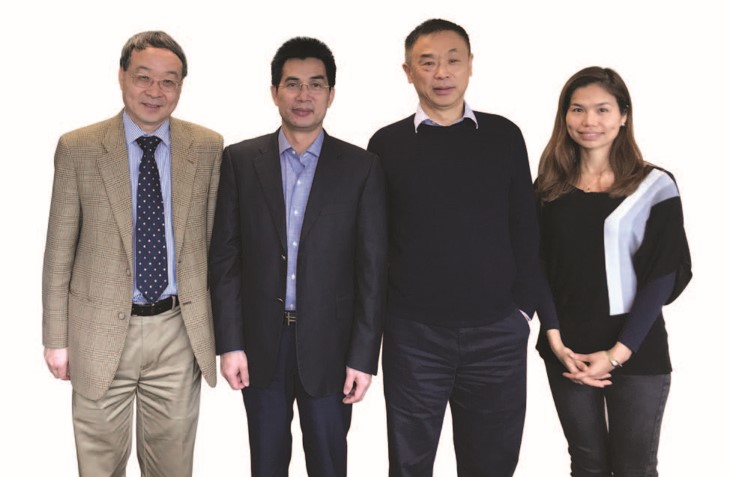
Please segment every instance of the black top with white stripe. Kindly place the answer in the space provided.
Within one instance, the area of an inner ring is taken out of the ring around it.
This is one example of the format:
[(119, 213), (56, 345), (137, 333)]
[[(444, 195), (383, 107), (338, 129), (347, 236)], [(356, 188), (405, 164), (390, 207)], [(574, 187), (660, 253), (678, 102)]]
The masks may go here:
[[(540, 208), (541, 240), (542, 255), (555, 304), (544, 304), (539, 311), (544, 315), (557, 314), (564, 343), (576, 352), (587, 353), (608, 349), (619, 340), (634, 351), (634, 355), (621, 371), (630, 374), (663, 374), (671, 371), (666, 330), (661, 308), (679, 295), (691, 277), (690, 257), (684, 230), (680, 197), (672, 175), (655, 168), (644, 180), (637, 190), (627, 197), (612, 198), (606, 193), (588, 193), (576, 189), (554, 201), (545, 204)], [(542, 334), (537, 347), (543, 358), (557, 362)]]

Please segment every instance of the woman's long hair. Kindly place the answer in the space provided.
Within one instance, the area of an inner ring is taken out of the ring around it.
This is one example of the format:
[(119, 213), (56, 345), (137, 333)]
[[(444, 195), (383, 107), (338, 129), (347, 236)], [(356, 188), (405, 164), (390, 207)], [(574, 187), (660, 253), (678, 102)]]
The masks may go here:
[(552, 135), (541, 156), (538, 171), (537, 194), (542, 202), (549, 202), (572, 190), (579, 180), (581, 171), (580, 166), (580, 150), (578, 144), (567, 134), (566, 117), (575, 90), (592, 84), (599, 85), (615, 98), (622, 114), (626, 115), (625, 125), (621, 128), (610, 149), (609, 164), (614, 174), (614, 182), (608, 191), (612, 197), (626, 196), (633, 193), (652, 167), (645, 163), (634, 138), (631, 99), (627, 88), (621, 77), (612, 69), (593, 66), (583, 69), (572, 76), (563, 87), (560, 97)]

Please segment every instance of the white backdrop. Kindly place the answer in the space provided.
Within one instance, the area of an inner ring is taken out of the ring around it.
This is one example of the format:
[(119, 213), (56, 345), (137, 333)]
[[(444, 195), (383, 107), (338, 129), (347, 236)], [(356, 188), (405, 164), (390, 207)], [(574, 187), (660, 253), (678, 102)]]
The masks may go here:
[[(727, 16), (712, 1), (645, 3), (623, 0), (608, 2), (517, 0), (511, 2), (369, 1), (366, 6), (331, 0), (258, 2), (210, 0), (204, 2), (156, 1), (129, 4), (76, 0), (58, 2), (29, 0), (0, 6), (0, 48), (2, 64), (0, 97), (2, 244), (0, 261), (4, 332), (0, 334), (0, 351), (6, 367), (0, 398), (0, 476), (76, 476), (69, 384), (52, 379), (43, 362), (41, 340), (41, 268), (53, 171), (52, 157), (59, 134), (113, 116), (122, 106), (117, 80), (119, 52), (127, 38), (138, 31), (162, 28), (178, 40), (188, 55), (190, 71), (175, 115), (220, 131), (228, 144), (275, 130), (280, 120), (269, 96), (269, 62), (279, 44), (296, 34), (319, 37), (333, 49), (338, 65), (337, 97), (324, 123), (329, 133), (364, 147), (374, 130), (414, 112), (417, 100), (401, 69), (404, 36), (420, 22), (431, 17), (445, 17), (463, 25), (471, 36), (475, 67), (466, 99), (474, 109), (506, 115), (523, 129), (534, 174), (540, 153), (549, 136), (560, 89), (569, 76), (585, 65), (613, 66), (625, 79), (633, 96), (637, 138), (646, 158), (675, 172), (682, 194), (696, 277), (685, 293), (666, 313), (675, 370), (658, 454), (663, 477), (730, 475), (726, 458), (728, 413), (723, 345), (730, 330), (725, 304), (728, 261), (726, 178), (730, 170), (727, 146), (730, 107)], [(214, 390), (204, 385), (195, 459), (197, 476), (249, 475), (247, 433), (241, 396), (222, 383)], [(542, 364), (533, 347), (538, 325), (533, 322), (529, 363), (527, 420), (517, 477), (568, 475), (567, 449), (552, 403)], [(381, 376), (376, 377), (365, 402), (356, 405), (350, 436), (350, 476), (386, 476), (387, 450)], [(436, 476), (455, 476), (450, 424), (446, 421), (437, 459)], [(299, 435), (295, 433), (291, 475), (305, 475)], [(129, 476), (140, 475), (132, 456)]]

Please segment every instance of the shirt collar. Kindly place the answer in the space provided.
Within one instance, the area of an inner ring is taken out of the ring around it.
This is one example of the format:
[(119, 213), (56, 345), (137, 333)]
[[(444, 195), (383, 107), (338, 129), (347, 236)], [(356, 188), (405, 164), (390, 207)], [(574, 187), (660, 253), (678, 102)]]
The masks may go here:
[(164, 144), (169, 147), (170, 145), (170, 135), (169, 118), (164, 121), (157, 130), (151, 133), (145, 133), (127, 114), (125, 110), (123, 113), (123, 123), (125, 134), (125, 139), (127, 144), (134, 143), (139, 136), (158, 136)]
[[(438, 123), (437, 123), (430, 118), (423, 109), (419, 102), (414, 119), (414, 123), (415, 131), (417, 132), (419, 126), (423, 123), (433, 126), (444, 126)], [(464, 113), (461, 118), (454, 123), (455, 124), (464, 121), (465, 119), (469, 119), (473, 121), (478, 130), (478, 123), (475, 115), (473, 111), (465, 101), (464, 103)]]
[[(318, 135), (313, 142), (307, 149), (304, 154), (309, 153), (319, 158), (324, 138), (324, 129)], [(294, 150), (293, 149), (282, 130), (280, 127), (278, 134), (278, 143), (280, 155), (281, 155), (286, 151), (290, 149)]]

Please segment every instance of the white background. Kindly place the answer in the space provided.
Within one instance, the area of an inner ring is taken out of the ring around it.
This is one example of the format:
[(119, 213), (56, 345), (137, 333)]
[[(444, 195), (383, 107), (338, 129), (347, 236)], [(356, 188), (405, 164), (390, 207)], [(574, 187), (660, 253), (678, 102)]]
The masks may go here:
[[(474, 109), (503, 114), (517, 123), (525, 134), (533, 172), (550, 133), (561, 86), (575, 71), (588, 65), (612, 66), (624, 77), (633, 97), (637, 139), (646, 159), (675, 172), (682, 196), (696, 277), (679, 301), (665, 310), (675, 370), (664, 422), (659, 456), (661, 476), (730, 476), (726, 456), (728, 440), (727, 355), (723, 350), (730, 330), (726, 308), (728, 257), (727, 231), (728, 119), (728, 15), (720, 13), (719, 1), (666, 2), (502, 1), (337, 2), (330, 0), (256, 2), (212, 0), (115, 3), (75, 0), (6, 2), (0, 8), (0, 118), (2, 235), (0, 290), (4, 324), (0, 345), (5, 370), (0, 397), (0, 474), (12, 476), (76, 476), (69, 384), (52, 379), (41, 357), (41, 268), (53, 172), (52, 159), (57, 139), (64, 132), (110, 117), (122, 108), (117, 79), (119, 51), (128, 37), (141, 30), (164, 29), (181, 43), (191, 66), (175, 116), (221, 131), (227, 144), (273, 131), (280, 121), (269, 96), (270, 60), (280, 43), (295, 35), (317, 36), (331, 46), (338, 64), (337, 95), (324, 124), (329, 133), (364, 147), (375, 130), (414, 112), (417, 98), (401, 70), (404, 38), (420, 21), (440, 16), (462, 24), (471, 36), (475, 67), (466, 99)], [(246, 422), (241, 397), (223, 382), (214, 390), (204, 385), (195, 458), (196, 476), (249, 475)], [(517, 476), (567, 476), (568, 456), (540, 360), (533, 348), (538, 325), (533, 322), (529, 355), (527, 420)], [(349, 441), (350, 476), (386, 476), (387, 454), (382, 378), (377, 375), (364, 403), (356, 405)], [(446, 420), (436, 465), (436, 476), (455, 476), (450, 424)], [(299, 435), (295, 433), (291, 475), (305, 475)], [(139, 474), (132, 456), (129, 476)]]

